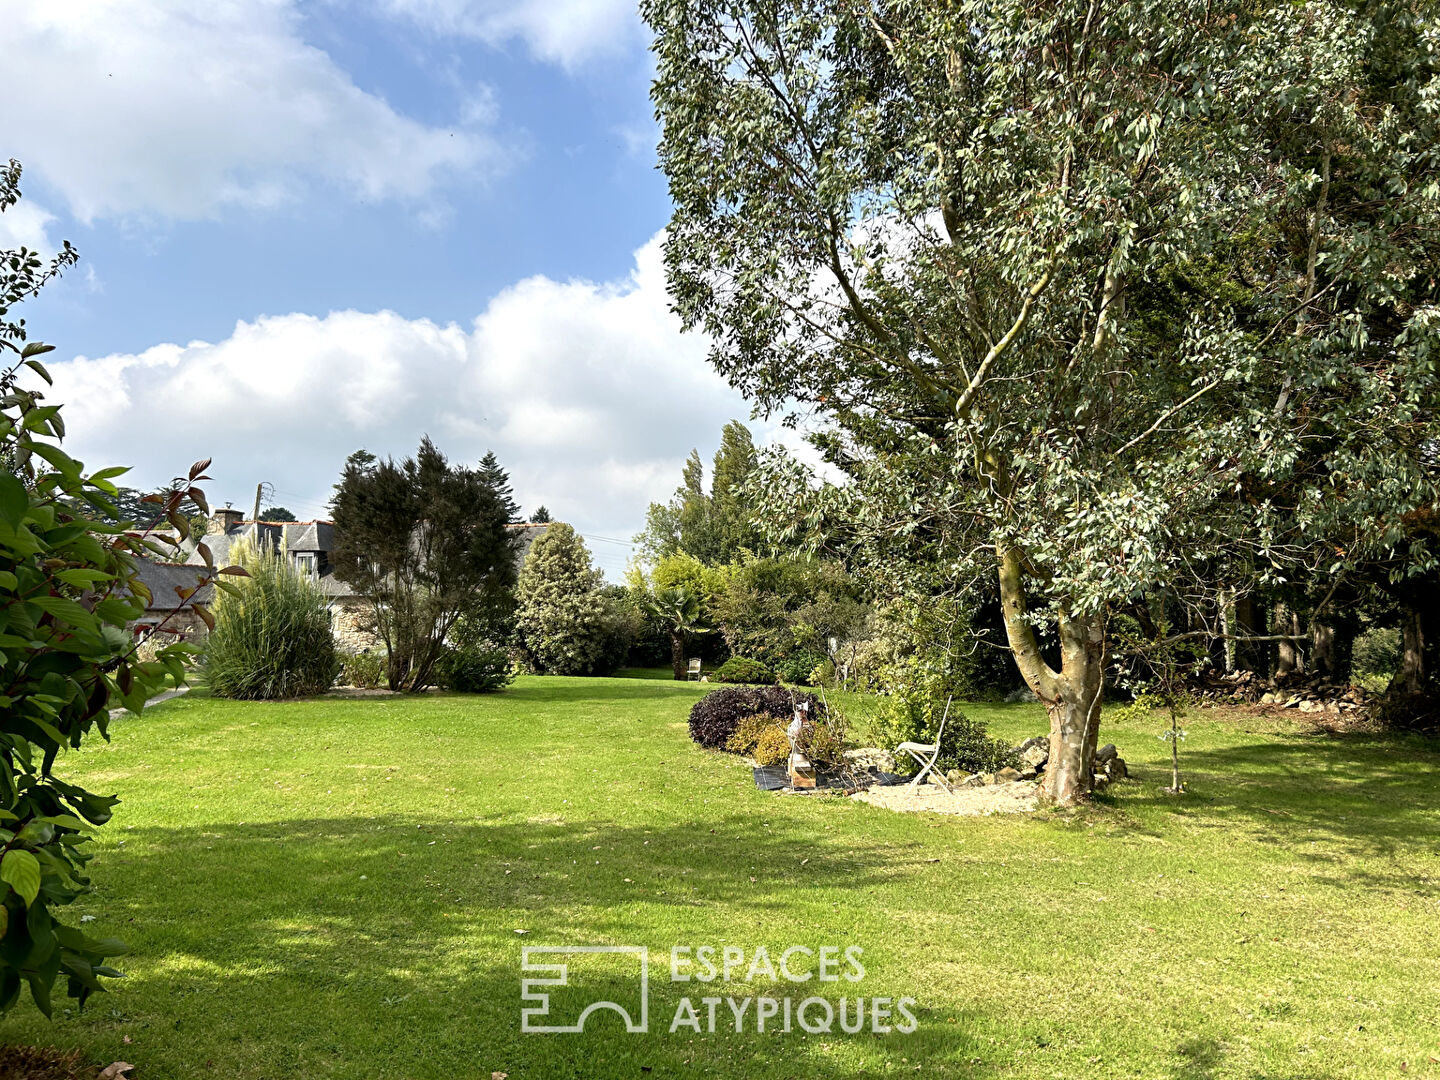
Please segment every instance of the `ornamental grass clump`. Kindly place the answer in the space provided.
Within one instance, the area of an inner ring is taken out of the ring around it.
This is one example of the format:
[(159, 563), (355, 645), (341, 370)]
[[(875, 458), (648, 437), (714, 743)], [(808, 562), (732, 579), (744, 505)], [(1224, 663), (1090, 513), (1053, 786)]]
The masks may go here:
[(250, 578), (241, 583), (236, 595), (221, 593), (214, 604), (215, 625), (205, 643), (202, 667), (212, 693), (218, 697), (251, 700), (290, 698), (321, 693), (331, 688), (339, 669), (325, 596), (317, 584), (272, 549), (243, 542), (232, 549), (232, 559), (249, 572)]

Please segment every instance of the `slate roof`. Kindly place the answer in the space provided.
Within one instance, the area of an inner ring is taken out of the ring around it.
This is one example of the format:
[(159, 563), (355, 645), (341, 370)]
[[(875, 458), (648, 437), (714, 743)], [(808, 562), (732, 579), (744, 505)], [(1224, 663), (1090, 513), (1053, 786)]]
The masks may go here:
[[(145, 559), (140, 559), (137, 576), (153, 595), (149, 611), (168, 611), (180, 607), (182, 602), (175, 590), (179, 588), (195, 588), (200, 570), (195, 565), (166, 563)], [(214, 585), (207, 584), (191, 599), (205, 604), (211, 600), (214, 592)]]
[[(353, 587), (338, 579), (329, 568), (328, 555), (334, 545), (334, 526), (330, 521), (317, 520), (302, 522), (239, 521), (222, 533), (212, 533), (201, 538), (210, 549), (215, 565), (223, 566), (231, 561), (230, 550), (241, 539), (257, 539), (289, 554), (314, 554), (319, 572), (315, 582), (327, 596), (339, 599), (358, 596)], [(205, 563), (197, 552), (191, 552), (185, 565), (141, 559), (140, 578), (150, 588), (153, 599), (151, 611), (171, 610), (180, 603), (174, 588), (194, 587), (198, 570)], [(507, 528), (523, 531), (517, 555), (522, 561), (531, 544), (549, 527), (544, 523), (514, 523)], [(207, 584), (196, 597), (202, 603), (208, 603), (215, 589)]]

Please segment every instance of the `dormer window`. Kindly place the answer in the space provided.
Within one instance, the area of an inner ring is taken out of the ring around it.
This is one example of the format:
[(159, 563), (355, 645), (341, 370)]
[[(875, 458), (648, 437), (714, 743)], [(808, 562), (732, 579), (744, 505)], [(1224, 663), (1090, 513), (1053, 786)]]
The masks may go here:
[(315, 554), (311, 553), (298, 553), (295, 557), (297, 567), (302, 574), (312, 577), (315, 575)]

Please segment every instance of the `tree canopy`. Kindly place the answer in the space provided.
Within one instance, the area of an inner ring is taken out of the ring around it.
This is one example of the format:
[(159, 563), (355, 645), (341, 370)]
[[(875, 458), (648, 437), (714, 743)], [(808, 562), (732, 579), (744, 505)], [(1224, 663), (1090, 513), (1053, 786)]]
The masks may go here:
[(332, 504), (336, 540), (332, 558), (337, 576), (357, 588), (371, 603), (377, 629), (387, 649), (390, 688), (416, 690), (432, 683), (449, 629), (463, 613), (496, 600), (514, 583), (517, 538), (506, 528), (510, 516), (503, 498), (480, 471), (450, 464), (427, 436), (413, 458), (377, 460), (361, 451), (348, 460)]
[[(765, 482), (795, 533), (824, 522), (874, 564), (926, 565), (959, 587), (983, 574), (997, 582), (1016, 664), (1052, 714), (1050, 795), (1065, 802), (1087, 793), (1097, 738), (1109, 615), (1161, 591), (1213, 609), (1217, 591), (1339, 566), (1408, 543), (1407, 567), (1428, 565), (1432, 552), (1406, 535), (1406, 517), (1434, 503), (1436, 431), (1437, 83), (1432, 35), (1420, 0), (1363, 7), (1331, 1), (1139, 0), (1109, 4), (980, 0), (951, 4), (834, 0), (643, 0), (642, 11), (656, 33), (660, 157), (676, 205), (664, 248), (674, 301), (686, 325), (711, 335), (713, 365), (766, 411), (803, 403), (832, 422), (820, 446), (851, 482), (824, 490), (794, 468)], [(1059, 640), (1059, 667), (1042, 657), (1042, 634)]]

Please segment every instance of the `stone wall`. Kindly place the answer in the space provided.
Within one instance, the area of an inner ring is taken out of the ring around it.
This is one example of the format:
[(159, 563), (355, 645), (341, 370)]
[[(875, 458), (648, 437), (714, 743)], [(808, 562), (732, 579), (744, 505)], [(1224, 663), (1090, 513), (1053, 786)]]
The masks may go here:
[(372, 608), (368, 601), (357, 597), (334, 599), (331, 604), (332, 630), (338, 647), (349, 652), (377, 651), (382, 648), (382, 643), (375, 631)]

